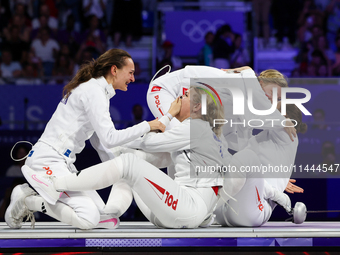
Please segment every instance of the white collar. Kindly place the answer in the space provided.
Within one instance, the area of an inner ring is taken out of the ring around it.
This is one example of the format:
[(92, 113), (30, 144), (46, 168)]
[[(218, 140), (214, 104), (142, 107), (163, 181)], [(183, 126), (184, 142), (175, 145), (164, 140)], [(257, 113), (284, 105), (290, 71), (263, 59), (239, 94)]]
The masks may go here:
[(106, 94), (109, 99), (111, 99), (116, 93), (112, 85), (113, 84), (108, 84), (108, 83), (104, 76), (100, 76), (102, 77), (96, 78), (96, 79), (101, 87), (104, 89)]

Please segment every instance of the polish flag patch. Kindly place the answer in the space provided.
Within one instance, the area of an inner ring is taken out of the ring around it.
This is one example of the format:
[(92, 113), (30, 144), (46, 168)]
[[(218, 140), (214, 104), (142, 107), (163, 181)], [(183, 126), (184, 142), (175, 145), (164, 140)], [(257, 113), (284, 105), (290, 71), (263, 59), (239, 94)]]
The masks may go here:
[(161, 90), (161, 87), (157, 86), (153, 86), (151, 90), (151, 92), (156, 92)]

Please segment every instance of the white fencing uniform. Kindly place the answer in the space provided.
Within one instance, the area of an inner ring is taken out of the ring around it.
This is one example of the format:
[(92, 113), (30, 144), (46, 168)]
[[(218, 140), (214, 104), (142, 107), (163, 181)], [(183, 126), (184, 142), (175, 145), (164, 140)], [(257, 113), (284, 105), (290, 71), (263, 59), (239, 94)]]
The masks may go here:
[[(108, 84), (104, 76), (96, 79), (93, 78), (73, 89), (71, 94), (68, 98), (61, 101), (46, 127), (44, 132), (39, 140), (32, 148), (26, 161), (28, 166), (39, 174), (45, 173), (49, 175), (60, 176), (65, 176), (78, 171), (73, 164), (76, 159), (76, 154), (80, 153), (85, 146), (85, 141), (89, 139), (95, 132), (101, 142), (105, 147), (110, 148), (120, 145), (133, 140), (139, 137), (150, 130), (150, 125), (145, 121), (128, 129), (120, 130), (116, 130), (110, 116), (109, 109), (110, 99), (116, 94), (111, 84)], [(104, 204), (100, 197), (95, 191), (91, 191), (91, 195), (83, 192), (66, 192), (60, 197), (59, 201), (73, 208), (78, 216), (90, 223), (84, 225), (80, 222), (75, 222), (77, 217), (73, 217), (73, 222), (65, 222), (81, 228), (90, 228), (96, 226), (99, 221), (99, 210), (103, 210)], [(51, 209), (46, 211), (36, 207), (29, 209), (43, 211), (49, 215), (61, 205), (49, 205)], [(62, 214), (52, 216), (63, 222)], [(79, 199), (82, 195), (85, 199)], [(84, 204), (84, 200), (89, 201)]]
[(128, 183), (144, 204), (153, 213), (147, 216), (156, 226), (171, 228), (194, 228), (199, 226), (206, 217), (210, 215), (218, 199), (217, 190), (222, 183), (220, 172), (214, 172), (194, 171), (208, 165), (221, 165), (224, 157), (230, 157), (227, 151), (222, 151), (221, 142), (212, 131), (209, 123), (198, 119), (187, 119), (175, 127), (163, 133), (149, 133), (142, 138), (132, 142), (136, 148), (142, 149), (148, 152), (170, 152), (176, 170), (175, 181), (154, 166), (130, 153), (123, 154), (116, 158), (84, 170), (77, 176), (57, 178), (55, 182), (55, 188), (59, 190), (75, 190), (100, 189), (111, 185), (122, 179)]
[[(253, 70), (249, 69), (244, 70), (240, 73), (236, 74), (231, 74), (216, 68), (201, 66), (186, 66), (185, 68), (165, 75), (155, 80), (150, 84), (147, 97), (149, 107), (156, 117), (163, 115), (169, 108), (172, 102), (177, 97), (183, 94), (190, 86), (190, 78), (224, 78), (221, 82), (226, 82), (240, 90), (245, 97), (244, 104), (244, 115), (233, 115), (233, 96), (227, 86), (219, 89), (209, 82), (215, 82), (207, 80), (207, 84), (211, 85), (216, 89), (222, 100), (225, 112), (225, 119), (230, 122), (239, 123), (245, 123), (245, 125), (240, 125), (230, 126), (224, 125), (223, 129), (223, 133), (228, 143), (228, 146), (237, 151), (244, 149), (247, 145), (249, 140), (252, 136), (252, 132), (253, 128), (248, 126), (248, 121), (255, 119), (263, 123), (261, 128), (266, 129), (273, 130), (282, 128), (281, 122), (285, 119), (276, 108), (271, 115), (257, 115), (253, 113), (248, 109), (247, 102), (250, 97), (248, 94), (248, 89), (252, 89), (252, 103), (255, 110), (266, 110), (271, 108), (272, 106), (261, 87)], [(236, 182), (243, 184), (241, 178), (236, 178), (233, 183), (229, 181), (228, 194), (234, 196), (240, 190), (234, 187)], [(261, 225), (265, 216), (254, 216), (258, 220), (254, 223), (252, 219), (248, 222), (243, 222), (243, 224), (250, 224)], [(258, 179), (243, 180), (244, 186), (239, 196), (246, 191), (251, 182)], [(262, 184), (258, 184), (257, 191), (262, 195), (264, 188), (263, 179), (261, 179)], [(243, 164), (248, 164), (247, 159), (252, 156), (250, 155), (243, 158)], [(242, 161), (237, 163), (237, 156), (231, 164), (242, 165)], [(266, 121), (269, 119), (274, 119), (277, 121)], [(229, 162), (225, 162), (227, 165)]]
[[(207, 78), (218, 78), (227, 77), (225, 72), (219, 69), (211, 67), (205, 66), (191, 66), (189, 65), (184, 68), (164, 75), (154, 80), (150, 83), (149, 88), (147, 94), (147, 100), (148, 106), (150, 110), (154, 116), (159, 118), (168, 112), (170, 108), (171, 103), (178, 97), (184, 94), (190, 87), (190, 78), (202, 77)], [(180, 122), (175, 118), (173, 118), (170, 124), (167, 128), (169, 129), (178, 124)]]
[[(275, 206), (270, 200), (274, 195), (274, 189), (283, 192), (288, 183), (294, 162), (298, 144), (298, 138), (296, 137), (293, 143), (282, 127), (281, 129), (264, 130), (259, 134), (251, 138), (248, 147), (235, 154), (234, 154), (230, 164), (240, 167), (249, 166), (261, 166), (262, 168), (267, 167), (267, 174), (246, 173), (246, 181), (239, 193), (234, 196), (237, 201), (229, 200), (227, 204), (224, 204), (215, 211), (217, 222), (223, 225), (232, 226), (247, 226), (249, 227), (260, 226), (268, 221)], [(273, 174), (268, 172), (276, 167), (279, 171)]]
[[(249, 111), (247, 104), (248, 96), (248, 89), (252, 89), (252, 104), (256, 110), (266, 110), (271, 108), (272, 104), (263, 91), (253, 70), (249, 69), (244, 70), (239, 73), (229, 73), (217, 68), (205, 66), (191, 66), (189, 65), (184, 68), (164, 75), (151, 82), (147, 94), (147, 100), (149, 108), (155, 117), (161, 118), (169, 109), (172, 102), (179, 96), (183, 95), (186, 90), (190, 88), (190, 79), (193, 78), (224, 78), (221, 82), (228, 82), (224, 88), (218, 88), (208, 82), (207, 83), (215, 88), (220, 97), (224, 107), (225, 119), (240, 123), (245, 122), (245, 128), (241, 125), (235, 125), (231, 127), (225, 124), (223, 128), (223, 133), (229, 143), (229, 147), (237, 151), (246, 147), (248, 141), (251, 137), (253, 128), (248, 127), (248, 120), (257, 119), (263, 122), (262, 129), (272, 129), (281, 128), (281, 122), (285, 119), (277, 109), (271, 115), (257, 115)], [(245, 98), (244, 115), (234, 115), (232, 111), (233, 107), (233, 100), (232, 95), (228, 88), (231, 85), (239, 89), (243, 94)], [(179, 123), (174, 117), (168, 128), (170, 128)], [(277, 121), (268, 121), (268, 119), (274, 119)], [(258, 123), (251, 123), (258, 126)], [(216, 79), (214, 82), (218, 82)]]

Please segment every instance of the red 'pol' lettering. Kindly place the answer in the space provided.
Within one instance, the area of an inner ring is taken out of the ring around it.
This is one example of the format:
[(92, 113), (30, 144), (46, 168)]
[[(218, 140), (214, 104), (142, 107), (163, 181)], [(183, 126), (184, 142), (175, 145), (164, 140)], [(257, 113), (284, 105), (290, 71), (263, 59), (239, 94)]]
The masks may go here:
[(175, 202), (173, 196), (171, 195), (170, 194), (167, 190), (166, 192), (166, 197), (165, 202), (170, 208), (171, 206), (173, 210), (176, 210), (178, 202), (178, 198)]

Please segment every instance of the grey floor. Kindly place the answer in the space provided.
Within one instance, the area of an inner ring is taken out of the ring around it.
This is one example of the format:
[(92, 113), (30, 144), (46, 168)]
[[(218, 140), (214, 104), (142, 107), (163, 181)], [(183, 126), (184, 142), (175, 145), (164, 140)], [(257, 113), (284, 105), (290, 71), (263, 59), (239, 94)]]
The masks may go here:
[(157, 228), (149, 222), (121, 222), (119, 228), (112, 230), (105, 229), (81, 230), (75, 228), (58, 222), (37, 222), (34, 229), (30, 229), (30, 223), (26, 223), (21, 229), (10, 229), (4, 222), (0, 222), (0, 239), (28, 239), (37, 238), (41, 239), (46, 238), (240, 238), (238, 237), (259, 238), (271, 237), (278, 238), (287, 238), (302, 237), (306, 238), (311, 237), (340, 237), (340, 222), (306, 222), (299, 225), (288, 222), (269, 222), (261, 227), (255, 228), (239, 228), (223, 227), (216, 225), (208, 228), (190, 229), (163, 229)]

